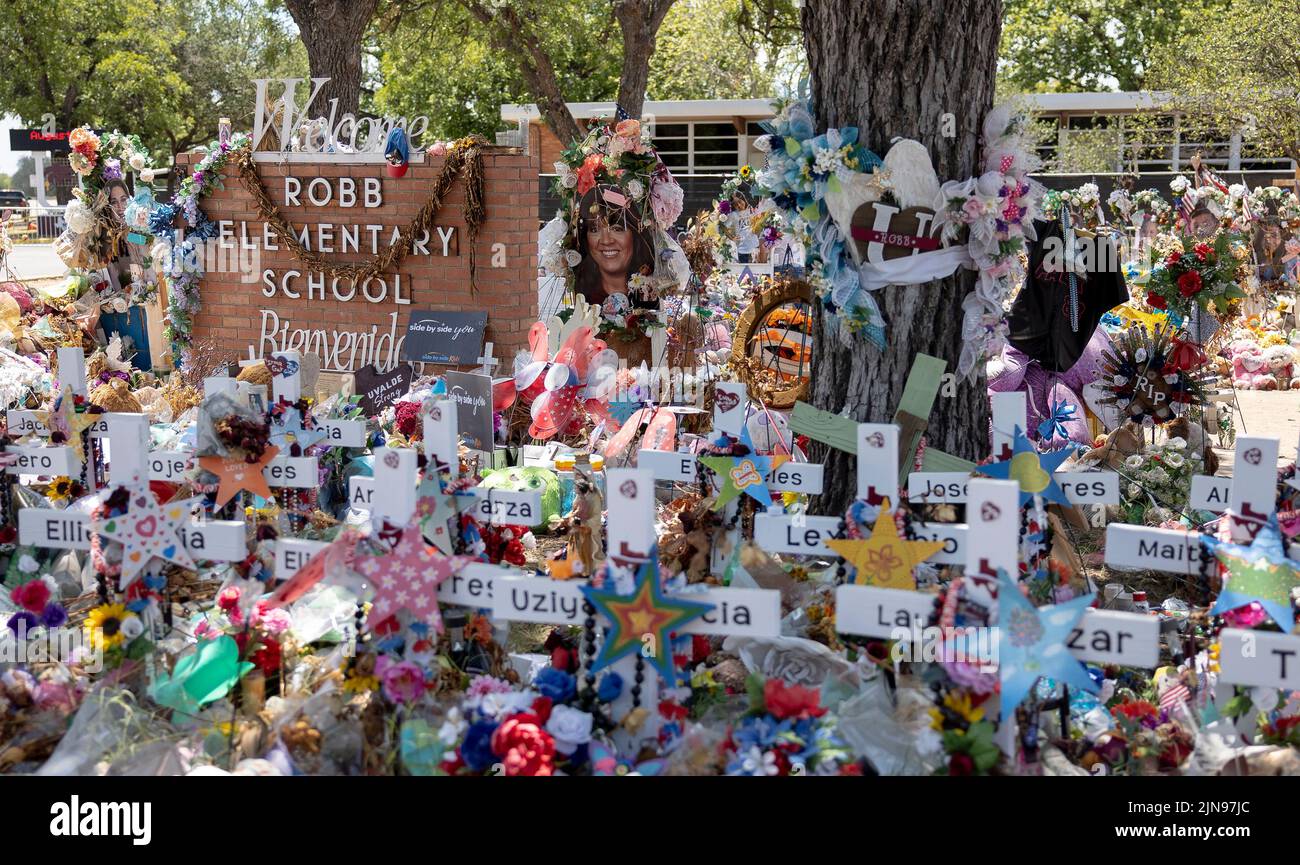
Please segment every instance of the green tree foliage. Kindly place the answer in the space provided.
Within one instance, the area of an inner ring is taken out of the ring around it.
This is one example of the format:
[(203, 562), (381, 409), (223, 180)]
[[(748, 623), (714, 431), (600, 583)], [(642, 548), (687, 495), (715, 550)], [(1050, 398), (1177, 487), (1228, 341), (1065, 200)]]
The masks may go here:
[[(492, 47), (481, 25), (458, 3), (415, 4), (391, 22), (380, 40), (380, 75), (383, 83), (374, 95), (374, 107), (383, 113), (408, 116), (426, 113), (430, 119), (429, 135), (453, 139), (471, 133), (490, 134), (500, 128), (500, 105), (532, 102), (512, 57)], [(529, 19), (552, 62), (567, 101), (595, 101), (612, 99), (618, 88), (620, 61), (620, 34), (606, 3), (593, 0), (555, 0), (536, 5)]]
[(1240, 128), (1248, 145), (1262, 154), (1287, 156), (1300, 163), (1300, 4), (1295, 0), (1233, 0), (1223, 14), (1199, 21), (1197, 28), (1183, 35), (1177, 42), (1156, 56), (1151, 75), (1152, 85), (1171, 92), (1173, 108), (1185, 113), (1189, 121), (1220, 132)]
[[(494, 49), (483, 26), (457, 2), (399, 3), (394, 0), (384, 17), (385, 31), (379, 40), (381, 85), (374, 97), (375, 109), (396, 115), (429, 114), (431, 134), (450, 139), (470, 133), (490, 134), (501, 129), (500, 105), (535, 102), (509, 53)], [(790, 91), (804, 73), (796, 0), (680, 0), (671, 9), (658, 34), (650, 68), (648, 99), (752, 98)], [(618, 92), (621, 57), (620, 31), (607, 0), (524, 0), (525, 17), (553, 63), (566, 102), (612, 101)]]
[(1219, 18), (1229, 0), (1189, 0), (1172, 4), (1136, 0), (1005, 0), (999, 67), (999, 92), (1076, 92), (1144, 89), (1154, 54), (1177, 42), (1202, 22)]
[(306, 71), (305, 54), (292, 32), (263, 0), (65, 0), (47, 3), (7, 0), (0, 4), (0, 62), (7, 73), (0, 77), (0, 112), (17, 115), (29, 124), (39, 124), (43, 115), (51, 112), (62, 130), (85, 124), (137, 134), (158, 156), (167, 157), (214, 138), (219, 116), (250, 123), (253, 100), (252, 78), (260, 71), (269, 75)]

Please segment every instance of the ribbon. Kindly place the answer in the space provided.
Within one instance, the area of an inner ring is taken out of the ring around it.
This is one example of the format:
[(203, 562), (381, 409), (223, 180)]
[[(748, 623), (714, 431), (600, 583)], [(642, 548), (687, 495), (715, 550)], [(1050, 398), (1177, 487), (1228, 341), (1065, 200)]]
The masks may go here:
[(920, 236), (915, 236), (892, 232), (884, 232), (857, 226), (851, 228), (850, 232), (853, 239), (865, 242), (877, 242), (889, 246), (928, 251), (939, 249), (941, 244), (940, 239)]
[(1037, 428), (1040, 438), (1048, 440), (1059, 438), (1069, 439), (1069, 435), (1064, 426), (1065, 422), (1074, 420), (1077, 409), (1075, 405), (1065, 403), (1063, 399), (1051, 403), (1049, 416)]

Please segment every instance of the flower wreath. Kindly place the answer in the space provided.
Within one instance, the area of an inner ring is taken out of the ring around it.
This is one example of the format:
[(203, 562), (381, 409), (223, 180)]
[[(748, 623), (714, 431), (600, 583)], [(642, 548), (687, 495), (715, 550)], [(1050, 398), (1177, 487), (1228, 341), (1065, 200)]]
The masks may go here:
[[(539, 266), (548, 274), (565, 279), (571, 289), (576, 287), (577, 269), (583, 261), (580, 245), (583, 200), (595, 191), (590, 209), (602, 208), (622, 214), (628, 228), (650, 234), (654, 241), (651, 262), (629, 277), (627, 295), (650, 301), (684, 288), (690, 272), (681, 248), (668, 234), (682, 210), (684, 193), (653, 147), (649, 134), (636, 119), (621, 119), (617, 123), (597, 122), (583, 139), (566, 148), (554, 166), (557, 175), (553, 188), (561, 203), (556, 217), (546, 224), (539, 236)], [(612, 296), (604, 306), (601, 332), (634, 339), (661, 323), (656, 316), (638, 313)]]
[[(222, 187), (222, 170), (234, 152), (250, 144), (249, 135), (237, 132), (226, 141), (211, 143), (207, 152), (195, 166), (191, 174), (182, 180), (170, 204), (158, 204), (149, 216), (150, 229), (158, 240), (153, 252), (160, 271), (169, 282), (168, 307), (163, 333), (170, 343), (175, 362), (181, 370), (188, 370), (191, 362), (193, 319), (200, 307), (199, 285), (204, 273), (198, 245), (216, 236), (216, 227), (199, 206), (199, 199)], [(174, 228), (179, 214), (188, 230), (182, 239)]]
[(1211, 241), (1202, 241), (1190, 236), (1175, 237), (1161, 236), (1156, 250), (1161, 260), (1153, 266), (1146, 284), (1148, 305), (1156, 309), (1171, 310), (1184, 317), (1190, 317), (1196, 307), (1221, 317), (1230, 314), (1231, 302), (1247, 296), (1238, 283), (1244, 275), (1242, 254), (1246, 249), (1234, 240), (1234, 236), (1220, 231)]
[(945, 238), (954, 239), (964, 226), (967, 230), (967, 247), (979, 278), (975, 289), (963, 300), (963, 345), (958, 365), (958, 376), (970, 376), (987, 360), (1001, 352), (1008, 330), (1004, 307), (1014, 288), (1024, 281), (1024, 267), (1020, 261), (1026, 250), (1026, 239), (1035, 239), (1033, 223), (1040, 209), (1044, 191), (1041, 185), (1027, 176), (1041, 164), (1028, 143), (1029, 115), (1001, 105), (987, 115), (984, 122), (984, 175), (964, 181), (949, 181), (941, 187), (942, 204), (936, 216)]
[(99, 136), (88, 125), (73, 130), (69, 135), (69, 165), (79, 178), (79, 185), (65, 211), (66, 230), (56, 243), (56, 251), (69, 267), (77, 269), (98, 269), (118, 256), (121, 243), (125, 242), (128, 228), (113, 212), (106, 189), (110, 183), (125, 180), (125, 171), (134, 171), (145, 184), (153, 181), (154, 169), (151, 156), (138, 137), (115, 131)]
[(1115, 406), (1124, 419), (1142, 423), (1165, 423), (1188, 411), (1191, 405), (1205, 405), (1207, 386), (1215, 375), (1205, 372), (1207, 357), (1198, 345), (1175, 337), (1173, 328), (1157, 326), (1152, 332), (1142, 327), (1129, 328), (1121, 337), (1112, 339), (1112, 346), (1104, 353), (1100, 385), (1106, 393), (1100, 403)]
[(1131, 194), (1125, 189), (1117, 188), (1110, 195), (1107, 202), (1115, 216), (1126, 223), (1140, 226), (1147, 215), (1159, 225), (1163, 225), (1171, 209), (1170, 205), (1157, 190), (1145, 189)]
[(851, 332), (860, 332), (882, 349), (885, 345), (885, 321), (874, 298), (861, 287), (859, 276), (825, 200), (828, 191), (837, 190), (857, 173), (881, 168), (881, 157), (859, 144), (857, 127), (832, 128), (817, 136), (810, 103), (798, 99), (781, 105), (777, 117), (759, 124), (768, 134), (756, 140), (754, 147), (767, 154), (766, 165), (756, 174), (756, 184), (761, 194), (772, 200), (792, 235), (807, 250), (805, 264), (807, 276), (827, 313), (838, 315), (842, 324)]
[(1253, 219), (1258, 220), (1274, 217), (1293, 227), (1300, 225), (1300, 198), (1293, 192), (1272, 186), (1258, 187), (1246, 198)]

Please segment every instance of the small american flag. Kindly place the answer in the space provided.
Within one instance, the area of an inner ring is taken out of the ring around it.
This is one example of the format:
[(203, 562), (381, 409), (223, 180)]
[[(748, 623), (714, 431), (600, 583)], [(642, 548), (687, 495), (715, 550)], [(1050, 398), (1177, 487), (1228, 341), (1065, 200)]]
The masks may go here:
[(630, 114), (620, 105), (616, 105), (616, 120), (620, 121), (632, 119)]
[(1185, 702), (1191, 697), (1191, 691), (1181, 682), (1179, 682), (1165, 689), (1159, 700), (1159, 707), (1163, 710), (1170, 710), (1179, 703)]

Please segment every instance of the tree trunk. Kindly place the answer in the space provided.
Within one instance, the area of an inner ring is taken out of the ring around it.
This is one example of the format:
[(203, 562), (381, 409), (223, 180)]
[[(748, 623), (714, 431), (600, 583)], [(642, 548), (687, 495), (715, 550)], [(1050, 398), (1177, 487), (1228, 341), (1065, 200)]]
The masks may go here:
[[(883, 157), (895, 136), (916, 139), (929, 150), (940, 182), (977, 175), (982, 121), (992, 103), (1002, 12), (999, 0), (805, 0), (802, 21), (817, 128), (857, 126), (863, 144)], [(915, 355), (922, 352), (944, 359), (953, 372), (961, 349), (962, 300), (975, 284), (973, 272), (960, 271), (952, 277), (918, 286), (890, 286), (874, 293), (886, 320), (887, 349), (881, 351), (861, 336), (841, 338), (838, 324), (818, 307), (812, 370), (812, 403), (837, 414), (844, 408), (856, 421), (891, 422)], [(952, 397), (939, 392), (926, 434), (929, 446), (974, 460), (987, 454), (989, 409), (982, 369), (973, 383), (960, 383)], [(842, 513), (856, 491), (856, 459), (843, 452), (815, 444), (811, 458), (826, 465), (823, 493), (813, 504), (822, 513)], [(955, 127), (955, 135), (944, 137), (948, 125)]]
[(367, 28), (377, 9), (378, 0), (286, 0), (285, 4), (297, 25), (308, 56), (311, 77), (327, 77), (331, 80), (323, 87), (313, 106), (315, 116), (328, 116), (330, 100), (338, 99), (337, 116), (358, 112), (362, 77), (362, 42)]
[(650, 61), (656, 47), (657, 33), (663, 21), (675, 0), (621, 0), (615, 4), (615, 15), (621, 28), (623, 47), (623, 56), (617, 102), (632, 118), (640, 118), (645, 100)]

